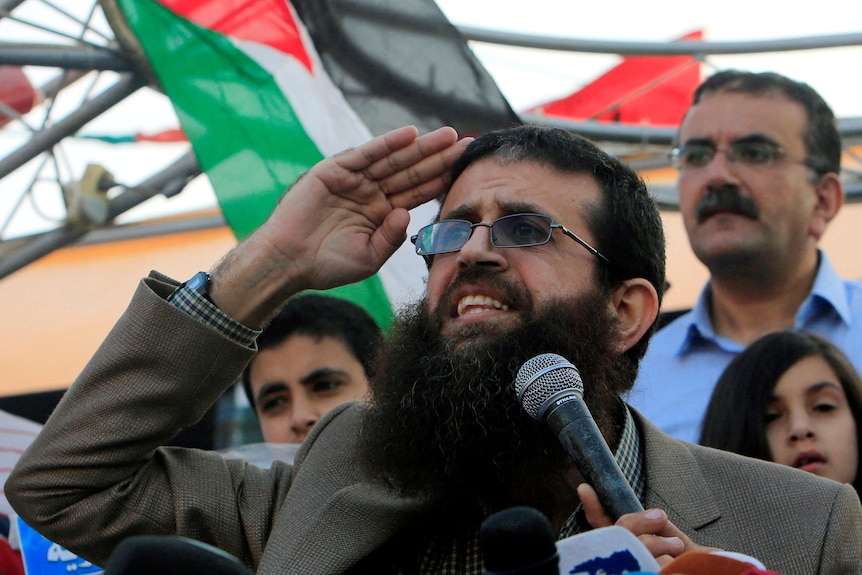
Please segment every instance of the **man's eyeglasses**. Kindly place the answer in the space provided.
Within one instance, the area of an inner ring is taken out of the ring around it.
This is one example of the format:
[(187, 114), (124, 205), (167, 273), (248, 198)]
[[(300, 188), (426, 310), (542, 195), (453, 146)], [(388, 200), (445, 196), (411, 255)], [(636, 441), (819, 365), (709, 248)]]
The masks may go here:
[(456, 219), (439, 221), (425, 226), (409, 239), (415, 244), (417, 255), (428, 256), (459, 251), (468, 241), (475, 227), (489, 227), (492, 246), (499, 248), (526, 247), (542, 245), (550, 240), (553, 229), (558, 228), (566, 235), (574, 240), (594, 255), (609, 265), (610, 261), (593, 247), (560, 224), (555, 222), (548, 216), (542, 214), (527, 213), (504, 216), (490, 223), (473, 223), (469, 221)]
[[(729, 148), (718, 148), (707, 143), (694, 143), (675, 148), (671, 152), (669, 156), (672, 166), (679, 170), (692, 170), (707, 166), (714, 158), (718, 152), (723, 152), (729, 162), (738, 162), (743, 165), (751, 167), (765, 167), (770, 165), (777, 159), (787, 156), (783, 148), (776, 143), (764, 140), (742, 140), (732, 143)], [(804, 160), (789, 159), (804, 164)]]

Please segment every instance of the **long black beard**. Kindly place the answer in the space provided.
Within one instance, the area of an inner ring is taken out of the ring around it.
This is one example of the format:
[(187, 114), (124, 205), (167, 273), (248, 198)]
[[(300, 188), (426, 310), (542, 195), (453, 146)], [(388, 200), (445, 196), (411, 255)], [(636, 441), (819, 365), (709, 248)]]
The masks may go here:
[(605, 437), (617, 441), (622, 414), (619, 393), (630, 386), (634, 375), (625, 360), (612, 352), (617, 320), (607, 312), (607, 295), (594, 293), (576, 298), (548, 303), (526, 315), (519, 327), (503, 335), (461, 342), (455, 349), (440, 337), (439, 322), (430, 317), (423, 302), (401, 312), (376, 367), (372, 391), (373, 399), (362, 429), (363, 460), (375, 475), (406, 494), (442, 496), (446, 509), (466, 504), (491, 508), (520, 504), (512, 496), (543, 483), (550, 486), (571, 468), (570, 460), (551, 431), (525, 414), (516, 397), (513, 384), (515, 375), (526, 360), (545, 352), (559, 353), (577, 366), (585, 382), (585, 400)]

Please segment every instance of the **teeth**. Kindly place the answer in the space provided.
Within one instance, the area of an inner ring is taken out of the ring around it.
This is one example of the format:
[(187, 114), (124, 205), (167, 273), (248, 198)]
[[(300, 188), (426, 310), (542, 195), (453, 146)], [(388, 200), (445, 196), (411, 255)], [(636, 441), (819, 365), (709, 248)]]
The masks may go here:
[(811, 463), (821, 462), (823, 457), (815, 456), (808, 456), (800, 459), (797, 463), (796, 467), (802, 467)]
[(499, 301), (488, 296), (478, 295), (471, 295), (463, 298), (458, 302), (457, 312), (459, 316), (469, 313), (480, 313), (490, 308), (505, 311), (509, 310), (509, 306)]

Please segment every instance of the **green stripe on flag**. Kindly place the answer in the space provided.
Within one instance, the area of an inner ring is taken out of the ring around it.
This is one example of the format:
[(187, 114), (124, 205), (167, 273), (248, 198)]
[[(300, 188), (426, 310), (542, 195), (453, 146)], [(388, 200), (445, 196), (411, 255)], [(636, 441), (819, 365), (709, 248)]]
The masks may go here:
[[(170, 99), (201, 166), (209, 178), (226, 220), (238, 239), (244, 239), (267, 218), (282, 194), (298, 177), (324, 157), (302, 126), (289, 102), (270, 74), (232, 43), (229, 38), (188, 21), (153, 0), (117, 0), (128, 22), (144, 49), (166, 94)], [(378, 277), (374, 276), (362, 282), (327, 292), (360, 304), (386, 329), (390, 325), (393, 315), (389, 300)]]
[(201, 27), (179, 16), (153, 0), (118, 0), (120, 5), (154, 67), (165, 92), (170, 99), (202, 167), (209, 177), (227, 221), (239, 239), (243, 239), (265, 220), (286, 188), (323, 157), (300, 123), (292, 108), (270, 74), (232, 44), (229, 38)]
[(393, 310), (379, 276), (375, 275), (361, 282), (343, 286), (329, 290), (323, 293), (345, 299), (360, 304), (386, 332), (394, 319)]

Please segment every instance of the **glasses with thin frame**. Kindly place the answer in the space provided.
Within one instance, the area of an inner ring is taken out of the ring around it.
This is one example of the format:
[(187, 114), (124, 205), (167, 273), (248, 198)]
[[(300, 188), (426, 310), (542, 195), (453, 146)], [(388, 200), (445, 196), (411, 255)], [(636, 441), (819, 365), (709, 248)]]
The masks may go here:
[(500, 248), (528, 247), (546, 244), (550, 239), (554, 228), (560, 230), (606, 264), (610, 265), (608, 258), (561, 224), (555, 222), (547, 215), (531, 213), (523, 213), (503, 216), (490, 223), (473, 223), (469, 221), (456, 219), (438, 221), (422, 227), (417, 234), (410, 238), (416, 249), (416, 253), (422, 256), (428, 256), (459, 251), (468, 241), (475, 227), (489, 227), (492, 246)]
[(707, 166), (719, 152), (723, 152), (729, 162), (735, 163), (754, 168), (769, 166), (777, 160), (783, 158), (796, 162), (806, 164), (805, 160), (801, 160), (789, 157), (783, 148), (776, 143), (766, 140), (740, 140), (733, 143), (727, 148), (718, 148), (708, 143), (691, 143), (673, 149), (669, 156), (672, 166), (681, 171), (694, 170)]

